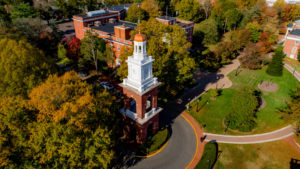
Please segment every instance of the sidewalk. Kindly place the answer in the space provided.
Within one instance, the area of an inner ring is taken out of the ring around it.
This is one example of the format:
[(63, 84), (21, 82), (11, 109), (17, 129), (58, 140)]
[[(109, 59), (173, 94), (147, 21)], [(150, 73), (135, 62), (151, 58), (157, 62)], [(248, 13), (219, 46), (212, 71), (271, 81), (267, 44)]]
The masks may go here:
[(284, 67), (291, 73), (292, 73), (295, 78), (299, 81), (300, 81), (300, 73), (295, 70), (290, 66), (288, 64), (284, 64)]

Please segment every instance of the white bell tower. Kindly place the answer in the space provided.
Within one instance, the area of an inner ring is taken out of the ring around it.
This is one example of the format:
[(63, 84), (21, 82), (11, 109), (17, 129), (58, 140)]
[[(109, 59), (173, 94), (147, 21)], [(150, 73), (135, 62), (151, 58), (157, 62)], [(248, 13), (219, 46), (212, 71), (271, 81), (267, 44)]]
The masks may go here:
[(139, 92), (143, 92), (144, 91), (153, 85), (157, 84), (158, 83), (157, 78), (153, 77), (152, 72), (152, 67), (153, 61), (152, 56), (148, 56), (147, 54), (146, 47), (146, 37), (142, 34), (138, 33), (140, 34), (135, 35), (134, 40), (134, 51), (133, 56), (128, 57), (127, 63), (128, 65), (128, 77), (124, 79), (123, 80), (123, 85), (126, 85), (131, 87), (139, 91)]

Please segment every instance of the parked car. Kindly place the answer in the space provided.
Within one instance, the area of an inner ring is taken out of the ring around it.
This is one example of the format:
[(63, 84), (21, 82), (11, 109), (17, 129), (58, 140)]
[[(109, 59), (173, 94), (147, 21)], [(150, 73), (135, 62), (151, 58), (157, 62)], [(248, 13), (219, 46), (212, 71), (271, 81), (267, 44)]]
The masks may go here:
[(104, 82), (100, 82), (100, 85), (108, 90), (111, 90), (115, 87), (113, 85), (106, 81), (102, 81)]
[(86, 73), (81, 71), (77, 73), (82, 77), (87, 77), (89, 75)]

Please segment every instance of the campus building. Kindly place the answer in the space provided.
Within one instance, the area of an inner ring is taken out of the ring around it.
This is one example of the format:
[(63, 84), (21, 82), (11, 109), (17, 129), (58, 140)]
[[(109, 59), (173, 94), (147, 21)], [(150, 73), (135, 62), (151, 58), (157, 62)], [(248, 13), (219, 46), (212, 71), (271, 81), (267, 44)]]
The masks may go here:
[[(132, 47), (133, 43), (130, 33), (133, 30), (137, 27), (137, 24), (130, 22), (123, 21), (126, 15), (126, 12), (130, 6), (130, 4), (125, 5), (115, 6), (109, 7), (104, 10), (90, 11), (85, 14), (75, 15), (73, 17), (76, 38), (83, 39), (88, 31), (97, 36), (104, 39), (108, 43), (111, 45), (114, 51), (116, 59), (115, 65), (110, 66), (114, 67), (119, 64), (119, 59), (120, 51), (123, 46), (127, 46)], [(180, 20), (175, 18), (166, 16), (156, 18), (158, 21), (167, 25), (173, 25), (177, 24), (186, 32), (187, 40), (191, 42), (193, 34), (194, 27), (194, 23), (189, 21)]]
[(299, 59), (297, 55), (298, 55), (298, 51), (300, 47), (300, 20), (298, 20), (293, 23), (294, 24), (288, 24), (287, 29), (287, 31), (285, 37), (284, 48), (284, 52), (287, 56), (288, 57), (292, 59)]
[[(285, 0), (285, 3), (288, 4), (300, 4), (300, 0)], [(274, 5), (277, 0), (266, 0), (266, 4), (271, 7), (272, 6)]]
[(152, 70), (152, 65), (154, 61), (153, 57), (147, 55), (146, 44), (146, 39), (145, 35), (139, 33), (135, 35), (134, 40), (134, 49), (133, 56), (128, 57), (127, 64), (128, 62), (128, 76), (123, 81), (120, 85), (123, 89), (124, 99), (124, 107), (120, 111), (123, 117), (124, 126), (123, 129), (125, 140), (131, 139), (136, 140), (137, 144), (142, 144), (146, 142), (147, 138), (154, 135), (159, 129), (159, 113), (162, 109), (158, 107), (157, 103), (158, 97), (158, 87), (160, 84), (157, 79), (158, 78), (153, 77)]
[(179, 26), (186, 32), (187, 39), (189, 42), (193, 42), (192, 41), (194, 26), (194, 22), (182, 20), (172, 17), (166, 16), (165, 16), (160, 16), (162, 17), (157, 17), (156, 19), (157, 21), (167, 25), (175, 25), (175, 24)]

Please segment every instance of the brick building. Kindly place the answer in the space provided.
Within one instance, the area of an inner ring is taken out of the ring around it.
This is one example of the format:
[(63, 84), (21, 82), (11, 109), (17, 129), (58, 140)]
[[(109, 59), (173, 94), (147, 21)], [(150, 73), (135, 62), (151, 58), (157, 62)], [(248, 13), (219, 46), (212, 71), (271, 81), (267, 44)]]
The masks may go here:
[(175, 25), (175, 24), (180, 26), (186, 33), (187, 39), (189, 42), (193, 42), (192, 41), (194, 26), (194, 22), (182, 20), (172, 17), (166, 16), (160, 16), (162, 17), (157, 17), (156, 20), (167, 25)]
[[(122, 5), (109, 7), (105, 10), (101, 10), (88, 12), (86, 14), (74, 15), (73, 18), (74, 25), (76, 37), (80, 39), (84, 38), (87, 31), (88, 31), (107, 41), (113, 48), (116, 58), (116, 63), (113, 67), (119, 64), (118, 59), (120, 54), (120, 50), (123, 46), (127, 46), (131, 47), (133, 44), (132, 38), (130, 36), (130, 31), (134, 30), (137, 26), (137, 24), (130, 22), (123, 21), (124, 17), (125, 19), (127, 9), (130, 7), (130, 3), (126, 5)], [(164, 16), (162, 17), (158, 17), (157, 21), (161, 22), (167, 25), (172, 25), (176, 24), (180, 26), (186, 32), (187, 40), (191, 42), (193, 34), (194, 24), (193, 22), (181, 20), (171, 17)]]
[(288, 24), (287, 32), (285, 38), (284, 48), (284, 52), (287, 56), (288, 57), (294, 59), (299, 59), (297, 55), (298, 55), (298, 51), (300, 47), (300, 20), (296, 20), (293, 24)]
[(153, 136), (159, 129), (159, 113), (162, 109), (158, 107), (157, 103), (158, 97), (158, 87), (160, 84), (156, 78), (152, 74), (152, 65), (154, 61), (151, 56), (147, 56), (146, 43), (146, 39), (145, 35), (141, 34), (137, 34), (134, 38), (134, 49), (133, 56), (128, 57), (127, 64), (128, 62), (128, 77), (124, 79), (120, 85), (123, 89), (123, 93), (125, 97), (124, 102), (124, 107), (120, 111), (123, 117), (124, 124), (125, 124), (123, 129), (125, 138), (126, 139), (136, 140), (137, 144), (142, 144), (146, 141), (149, 136)]
[[(288, 4), (300, 4), (300, 0), (285, 0), (285, 3)], [(278, 0), (266, 0), (266, 4), (271, 7), (272, 5), (273, 7), (274, 3)]]

